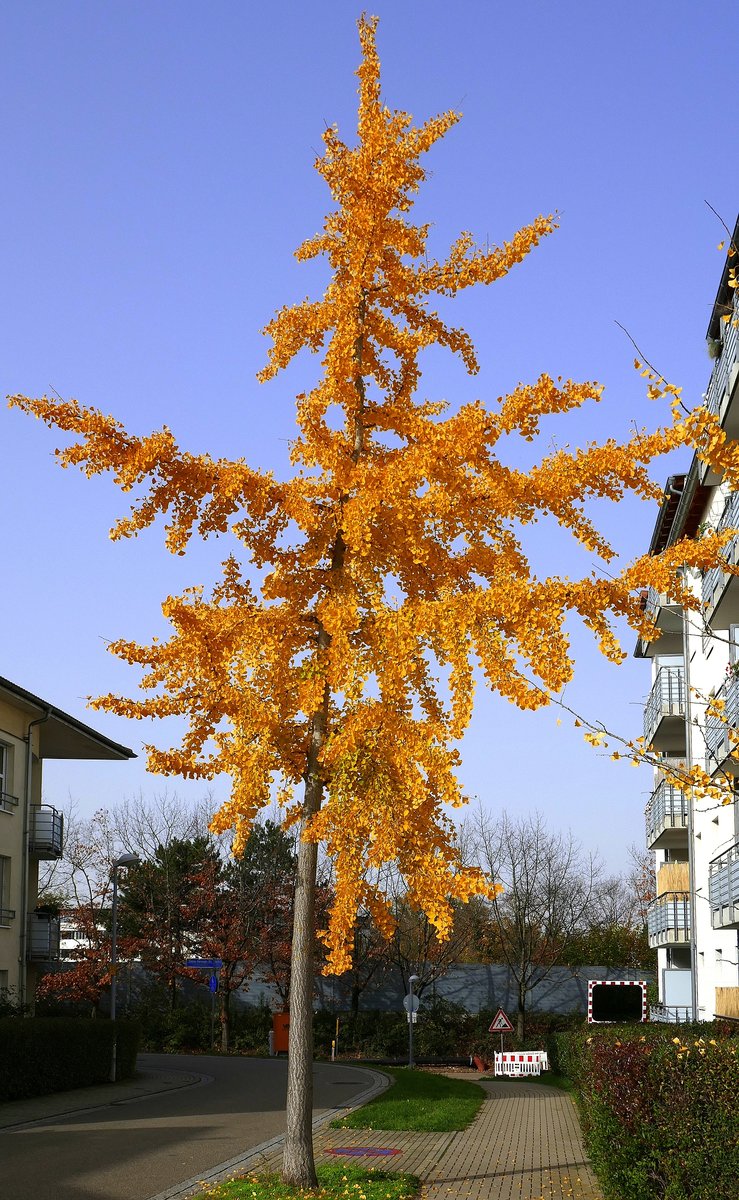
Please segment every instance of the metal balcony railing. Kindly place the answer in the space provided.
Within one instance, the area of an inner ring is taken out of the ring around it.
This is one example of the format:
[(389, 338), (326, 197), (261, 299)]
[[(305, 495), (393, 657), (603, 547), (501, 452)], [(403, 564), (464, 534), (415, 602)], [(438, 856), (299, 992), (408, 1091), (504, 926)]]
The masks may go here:
[(29, 850), (36, 857), (45, 860), (50, 860), (62, 857), (63, 845), (63, 815), (50, 805), (42, 805), (31, 807), (31, 828), (29, 838)]
[(689, 896), (685, 893), (672, 892), (660, 896), (649, 905), (647, 916), (647, 927), (649, 944), (653, 948), (667, 945), (689, 943), (691, 927)]
[(660, 1003), (650, 1006), (649, 1015), (650, 1022), (658, 1022), (680, 1024), (685, 1024), (693, 1022), (693, 1010), (691, 1006), (682, 1006), (666, 1005)]
[(683, 667), (661, 667), (658, 672), (653, 686), (648, 697), (644, 713), (644, 738), (647, 746), (651, 744), (660, 725), (665, 717), (685, 718), (685, 676)]
[(0, 792), (0, 811), (12, 812), (14, 808), (18, 807), (19, 802), (18, 798), (6, 792)]
[(650, 797), (645, 810), (645, 817), (647, 844), (651, 849), (657, 840), (669, 830), (687, 830), (688, 822), (688, 801), (684, 791), (662, 780)]
[(739, 348), (739, 331), (734, 326), (734, 322), (739, 316), (739, 297), (735, 289), (733, 304), (733, 319), (721, 324), (723, 336), (721, 353), (715, 360), (708, 386), (706, 396), (706, 406), (713, 415), (721, 416), (721, 404), (728, 385), (731, 368), (737, 360)]
[(736, 927), (739, 923), (739, 841), (709, 863), (709, 899), (712, 915), (712, 924), (714, 928)]
[[(722, 586), (725, 573), (720, 567), (715, 567), (705, 573), (702, 582), (702, 599), (708, 613), (712, 610)], [(728, 497), (721, 517), (717, 526), (717, 533), (731, 528), (739, 529), (739, 492), (733, 492)], [(726, 545), (723, 552), (725, 560), (732, 565), (739, 560), (739, 534)]]
[(739, 727), (739, 676), (731, 673), (716, 694), (716, 699), (724, 702), (721, 715), (707, 717), (705, 723), (704, 737), (706, 749), (706, 770), (710, 775), (725, 760), (731, 749), (728, 733), (729, 729)]
[(29, 961), (54, 961), (59, 959), (60, 953), (60, 917), (51, 914), (41, 913), (32, 913), (29, 917), (28, 930), (27, 957)]

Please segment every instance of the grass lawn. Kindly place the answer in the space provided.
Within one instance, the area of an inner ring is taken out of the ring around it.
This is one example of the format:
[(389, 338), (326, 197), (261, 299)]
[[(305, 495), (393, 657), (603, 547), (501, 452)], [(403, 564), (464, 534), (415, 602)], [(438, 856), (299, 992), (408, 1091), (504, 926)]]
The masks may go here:
[(485, 1097), (485, 1091), (476, 1084), (418, 1070), (383, 1067), (383, 1072), (392, 1076), (395, 1081), (388, 1090), (361, 1108), (331, 1123), (333, 1128), (371, 1129), (376, 1130), (438, 1132), (464, 1129), (471, 1123)]
[(278, 1175), (252, 1175), (218, 1184), (201, 1192), (196, 1200), (277, 1200), (299, 1200), (308, 1196), (318, 1200), (410, 1200), (417, 1195), (420, 1183), (417, 1177), (406, 1174), (389, 1175), (356, 1167), (330, 1165), (318, 1168), (319, 1187), (317, 1191), (307, 1192), (286, 1187)]

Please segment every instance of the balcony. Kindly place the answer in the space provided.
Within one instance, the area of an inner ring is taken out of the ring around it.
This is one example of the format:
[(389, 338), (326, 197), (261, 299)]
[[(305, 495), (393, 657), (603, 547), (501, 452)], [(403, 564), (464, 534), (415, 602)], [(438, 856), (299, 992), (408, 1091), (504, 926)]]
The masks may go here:
[(51, 806), (41, 805), (31, 807), (31, 826), (29, 838), (29, 852), (40, 860), (52, 860), (61, 858), (63, 851), (63, 815)]
[(712, 860), (709, 865), (709, 901), (711, 908), (712, 928), (717, 929), (739, 929), (739, 842)]
[(5, 792), (0, 792), (0, 811), (13, 812), (18, 806), (19, 802), (18, 798)]
[[(739, 623), (739, 581), (733, 576), (716, 567), (705, 573), (702, 583), (702, 598), (706, 619), (714, 628), (726, 629), (732, 624)], [(723, 513), (718, 523), (717, 533), (732, 528), (739, 530), (739, 493), (734, 492), (727, 499)], [(728, 564), (734, 566), (739, 563), (739, 533), (724, 546), (723, 556)]]
[(652, 657), (656, 654), (681, 654), (683, 647), (683, 620), (681, 608), (670, 600), (666, 594), (659, 593), (651, 586), (647, 592), (644, 604), (644, 614), (652, 620), (660, 631), (660, 636), (650, 641), (639, 639), (637, 652), (640, 657)]
[(647, 927), (649, 944), (652, 949), (675, 945), (689, 945), (691, 933), (690, 908), (689, 895), (685, 892), (670, 892), (660, 896), (649, 905), (647, 917)]
[(650, 797), (645, 810), (646, 842), (649, 849), (678, 848), (688, 848), (688, 800), (683, 790), (662, 780)]
[(716, 699), (723, 701), (723, 710), (721, 716), (710, 716), (706, 717), (704, 734), (706, 749), (706, 771), (711, 775), (725, 762), (733, 748), (729, 738), (729, 730), (739, 727), (739, 677), (731, 673), (716, 694)]
[(706, 395), (706, 405), (710, 412), (719, 418), (722, 426), (733, 439), (739, 434), (739, 412), (733, 411), (736, 407), (732, 402), (737, 379), (739, 375), (739, 330), (734, 327), (734, 321), (739, 318), (739, 296), (735, 289), (733, 299), (733, 319), (719, 324), (723, 335), (720, 354), (715, 360)]
[(646, 746), (651, 746), (658, 751), (684, 752), (686, 736), (685, 731), (685, 679), (683, 667), (661, 667), (658, 672), (645, 706), (643, 727)]
[(45, 962), (58, 960), (60, 955), (60, 916), (40, 912), (30, 914), (28, 928), (27, 958), (29, 962)]

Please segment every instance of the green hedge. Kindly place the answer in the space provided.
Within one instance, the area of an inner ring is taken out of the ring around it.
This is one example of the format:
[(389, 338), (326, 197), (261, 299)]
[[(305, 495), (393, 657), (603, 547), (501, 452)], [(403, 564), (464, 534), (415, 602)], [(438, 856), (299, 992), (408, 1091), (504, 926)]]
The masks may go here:
[(570, 1077), (575, 1085), (586, 1145), (607, 1200), (736, 1200), (739, 1176), (739, 1038), (718, 1023), (689, 1026), (634, 1026), (556, 1035), (550, 1042), (551, 1066)]
[[(0, 1019), (0, 1101), (13, 1100), (108, 1082), (110, 1071), (114, 1026), (110, 1021), (70, 1018), (27, 1018), (9, 1017)], [(134, 1073), (140, 1030), (135, 1022), (116, 1021), (118, 1079), (130, 1078)]]

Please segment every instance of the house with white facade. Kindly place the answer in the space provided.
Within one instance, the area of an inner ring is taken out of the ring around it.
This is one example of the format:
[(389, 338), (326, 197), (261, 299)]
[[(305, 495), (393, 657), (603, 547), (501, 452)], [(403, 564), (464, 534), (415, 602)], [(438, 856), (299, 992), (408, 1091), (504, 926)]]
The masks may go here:
[[(648, 915), (649, 941), (658, 952), (659, 1005), (651, 1015), (665, 1020), (710, 1020), (721, 1015), (739, 1018), (739, 798), (730, 803), (690, 795), (656, 768), (653, 791), (646, 807), (646, 837), (656, 860), (656, 894)], [(687, 611), (650, 589), (645, 606), (662, 633), (658, 640), (637, 642), (636, 655), (651, 661), (652, 683), (644, 711), (643, 739), (667, 765), (701, 765), (714, 778), (739, 794), (739, 761), (731, 755), (736, 745), (731, 731), (739, 731), (739, 577), (717, 569), (702, 573), (686, 569), (683, 576), (700, 602), (700, 611)], [(649, 550), (654, 554), (685, 536), (693, 537), (708, 529), (739, 529), (739, 492), (731, 492), (724, 480), (696, 458), (686, 474), (668, 479)], [(730, 272), (739, 255), (727, 258), (708, 328), (708, 345), (713, 363), (705, 401), (730, 437), (739, 440), (739, 296)], [(723, 550), (727, 564), (739, 564), (739, 531)], [(724, 702), (722, 715), (705, 714), (711, 696)], [(732, 240), (739, 245), (739, 219)]]
[(125, 761), (135, 756), (133, 751), (110, 740), (87, 725), (8, 680), (0, 677), (0, 994), (8, 994), (16, 1004), (32, 1004), (38, 975), (60, 958), (60, 915), (38, 907), (39, 862), (61, 858), (63, 850), (63, 817), (52, 805), (42, 802), (42, 769), (45, 759), (90, 759)]

